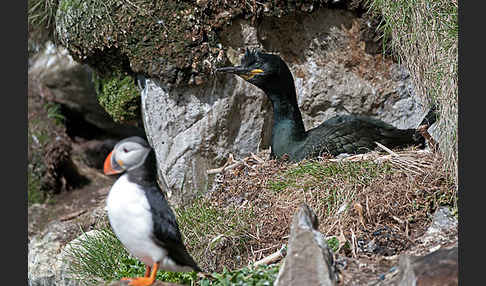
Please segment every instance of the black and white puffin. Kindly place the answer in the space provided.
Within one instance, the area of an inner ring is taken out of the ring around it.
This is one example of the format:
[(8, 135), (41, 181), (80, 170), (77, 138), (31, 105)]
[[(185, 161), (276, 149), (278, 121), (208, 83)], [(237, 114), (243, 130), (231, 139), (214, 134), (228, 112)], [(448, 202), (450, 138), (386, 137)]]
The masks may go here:
[(104, 161), (104, 171), (105, 175), (119, 174), (125, 172), (114, 184), (111, 188), (107, 198), (107, 205), (108, 217), (113, 231), (128, 251), (146, 265), (145, 276), (136, 278), (124, 278), (121, 280), (130, 280), (129, 286), (145, 286), (153, 284), (158, 269), (177, 272), (202, 271), (187, 251), (183, 243), (181, 234), (174, 214), (157, 183), (157, 177), (155, 153), (146, 140), (140, 137), (134, 136), (119, 141)]

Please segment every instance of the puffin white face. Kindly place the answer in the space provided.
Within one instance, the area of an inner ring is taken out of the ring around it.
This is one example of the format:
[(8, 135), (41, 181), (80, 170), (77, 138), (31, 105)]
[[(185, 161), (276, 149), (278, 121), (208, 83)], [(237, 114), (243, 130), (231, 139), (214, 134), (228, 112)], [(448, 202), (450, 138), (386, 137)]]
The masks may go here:
[(112, 152), (106, 157), (104, 164), (104, 174), (109, 175), (116, 174), (131, 170), (136, 168), (143, 164), (150, 150), (150, 146), (148, 144), (144, 139), (134, 136), (136, 137), (130, 137), (122, 140), (116, 144)]

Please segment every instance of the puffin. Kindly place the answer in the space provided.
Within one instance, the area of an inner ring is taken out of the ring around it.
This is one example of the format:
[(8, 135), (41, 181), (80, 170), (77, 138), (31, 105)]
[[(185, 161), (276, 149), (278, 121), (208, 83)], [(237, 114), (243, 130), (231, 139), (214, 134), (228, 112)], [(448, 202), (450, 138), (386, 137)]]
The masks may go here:
[[(273, 122), (271, 138), (271, 158), (285, 158), (292, 162), (297, 162), (307, 158), (315, 158), (325, 153), (335, 156), (342, 154), (357, 154), (369, 152), (375, 148), (377, 142), (391, 148), (401, 148), (413, 145), (423, 148), (425, 144), (425, 139), (417, 129), (399, 129), (378, 119), (363, 115), (353, 114), (337, 115), (323, 122), (315, 128), (305, 130), (304, 124), (297, 100), (297, 96), (293, 77), (287, 65), (279, 55), (264, 53), (257, 50), (250, 51), (247, 48), (240, 65), (216, 68), (217, 72), (235, 74), (263, 91), (271, 102), (273, 111)], [(431, 109), (430, 114), (434, 114)]]
[[(130, 278), (126, 277), (121, 279), (130, 281), (128, 285), (135, 286), (144, 286), (153, 285), (158, 269), (175, 272), (202, 272), (185, 247), (179, 227), (174, 214), (157, 182), (157, 173), (155, 153), (146, 140), (137, 136), (132, 136), (119, 141), (105, 159), (104, 164), (104, 174), (109, 175), (122, 174), (111, 187), (106, 202), (106, 207), (110, 224), (116, 236), (131, 254), (145, 264), (146, 269), (144, 277)], [(163, 188), (167, 188), (167, 184), (163, 184)]]

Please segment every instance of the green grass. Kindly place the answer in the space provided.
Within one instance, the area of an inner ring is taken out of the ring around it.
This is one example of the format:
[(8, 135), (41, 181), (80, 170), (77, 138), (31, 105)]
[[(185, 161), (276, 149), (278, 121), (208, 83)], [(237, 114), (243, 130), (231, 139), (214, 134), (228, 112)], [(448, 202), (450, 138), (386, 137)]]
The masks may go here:
[[(67, 262), (69, 266), (68, 271), (73, 278), (80, 281), (84, 285), (93, 285), (104, 281), (108, 282), (120, 279), (124, 277), (134, 277), (143, 276), (145, 272), (145, 265), (130, 255), (119, 241), (110, 228), (103, 228), (93, 235), (83, 235), (84, 239), (77, 243), (75, 247), (69, 247), (65, 249)], [(196, 272), (182, 273), (158, 271), (156, 279), (163, 281), (177, 283), (187, 285), (193, 285), (197, 278)]]
[(320, 183), (332, 182), (334, 180), (344, 180), (352, 184), (367, 185), (379, 174), (384, 172), (388, 172), (392, 169), (389, 164), (377, 164), (370, 161), (352, 162), (329, 162), (323, 163), (311, 160), (299, 164), (295, 167), (287, 171), (277, 179), (271, 180), (267, 183), (267, 187), (275, 192), (282, 191), (288, 188), (295, 187), (312, 187)]
[(44, 105), (46, 106), (44, 107), (47, 111), (47, 117), (49, 118), (53, 118), (55, 122), (55, 123), (60, 125), (64, 124), (65, 118), (65, 117), (61, 112), (61, 105), (57, 103), (51, 102), (48, 103)]
[(219, 268), (221, 261), (217, 262), (206, 255), (208, 252), (212, 253), (217, 252), (224, 248), (224, 254), (220, 252), (222, 260), (231, 258), (231, 260), (225, 262), (237, 268), (237, 263), (234, 258), (247, 252), (246, 244), (250, 239), (248, 234), (255, 216), (251, 207), (247, 208), (240, 208), (231, 206), (225, 207), (217, 205), (208, 199), (200, 198), (185, 206), (175, 209), (180, 229), (184, 236), (184, 241), (194, 258), (203, 268), (210, 269)]
[[(145, 271), (145, 266), (138, 260), (132, 257), (125, 249), (110, 228), (104, 228), (93, 234), (89, 235), (83, 234), (83, 238), (76, 243), (74, 247), (69, 247), (65, 248), (69, 274), (76, 280), (80, 281), (84, 285), (93, 285), (102, 282), (108, 282), (118, 280), (124, 277), (134, 277), (143, 276)], [(220, 273), (212, 273), (208, 278), (199, 278), (195, 272), (172, 272), (158, 271), (156, 279), (162, 281), (176, 283), (186, 285), (271, 285), (276, 278), (279, 268), (278, 266), (259, 266), (261, 267), (251, 268), (247, 267), (237, 270), (230, 271), (225, 269)]]
[(28, 22), (29, 26), (35, 30), (35, 33), (45, 33), (48, 38), (53, 38), (54, 29), (55, 25), (55, 17), (57, 9), (58, 4), (59, 0), (28, 0), (28, 9), (27, 13), (28, 17)]

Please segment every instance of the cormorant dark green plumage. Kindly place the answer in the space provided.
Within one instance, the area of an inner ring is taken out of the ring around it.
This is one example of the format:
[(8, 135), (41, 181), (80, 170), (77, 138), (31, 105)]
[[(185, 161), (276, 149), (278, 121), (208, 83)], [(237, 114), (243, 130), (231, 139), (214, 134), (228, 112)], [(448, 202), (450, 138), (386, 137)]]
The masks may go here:
[(337, 115), (325, 121), (320, 125), (306, 132), (298, 105), (293, 77), (287, 65), (278, 55), (268, 54), (257, 51), (251, 51), (247, 49), (240, 66), (218, 68), (217, 71), (236, 74), (250, 83), (263, 90), (272, 103), (274, 114), (271, 141), (271, 158), (280, 158), (287, 153), (290, 161), (299, 161), (305, 158), (321, 156), (324, 152), (335, 156), (342, 153), (354, 154), (368, 152), (376, 148), (375, 140), (390, 148), (403, 147), (411, 145), (425, 145), (424, 138), (414, 129), (399, 129), (378, 119), (360, 115)]

